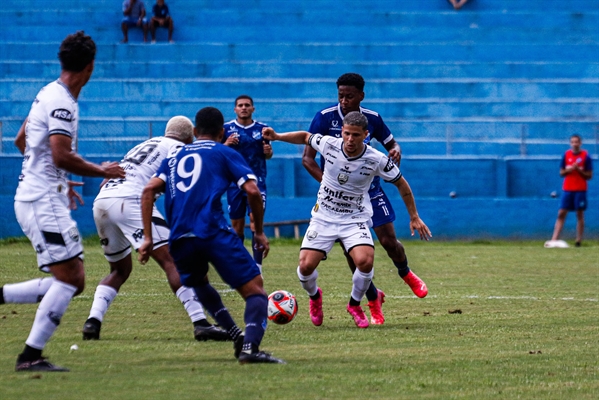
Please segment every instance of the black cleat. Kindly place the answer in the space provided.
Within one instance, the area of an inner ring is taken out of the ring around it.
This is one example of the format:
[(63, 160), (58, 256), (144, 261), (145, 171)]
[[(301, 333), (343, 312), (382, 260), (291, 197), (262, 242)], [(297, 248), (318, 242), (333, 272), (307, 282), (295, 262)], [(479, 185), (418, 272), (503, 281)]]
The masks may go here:
[(21, 361), (17, 360), (15, 371), (20, 372), (69, 372), (69, 369), (51, 364), (47, 359), (43, 357), (39, 359), (34, 361)]
[(209, 340), (220, 341), (230, 341), (231, 339), (228, 333), (224, 330), (213, 325), (207, 326), (203, 326), (199, 325), (194, 327), (194, 336), (197, 341), (205, 341)]
[(82, 331), (83, 335), (83, 340), (99, 340), (100, 338), (101, 322), (94, 318), (89, 318), (84, 324)]
[(260, 352), (248, 353), (242, 352), (239, 356), (239, 364), (254, 363), (267, 363), (282, 364), (286, 364), (285, 361), (272, 356), (271, 354), (262, 351), (258, 351)]
[(242, 334), (240, 334), (234, 342), (234, 355), (236, 359), (238, 359), (242, 350), (245, 336), (243, 332)]

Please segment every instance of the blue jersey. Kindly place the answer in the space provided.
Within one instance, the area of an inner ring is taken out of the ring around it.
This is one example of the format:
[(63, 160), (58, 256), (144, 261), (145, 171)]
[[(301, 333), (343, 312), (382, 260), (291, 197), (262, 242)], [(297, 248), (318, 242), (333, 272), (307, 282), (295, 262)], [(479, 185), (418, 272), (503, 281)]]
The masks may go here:
[[(339, 138), (341, 135), (344, 115), (342, 113), (340, 105), (338, 104), (324, 109), (317, 113), (313, 119), (309, 129), (309, 133), (333, 136)], [(360, 112), (367, 117), (368, 123), (368, 135), (363, 142), (370, 144), (371, 140), (375, 139), (381, 144), (386, 145), (389, 141), (393, 140), (393, 136), (380, 115), (374, 111), (360, 107)], [(372, 192), (380, 190), (380, 179), (377, 175), (373, 181), (370, 188), (370, 192)], [(325, 167), (321, 156), (321, 168)]]
[(262, 129), (268, 125), (255, 121), (251, 124), (245, 127), (237, 122), (235, 119), (223, 125), (225, 130), (224, 135), (223, 142), (232, 135), (238, 135), (239, 143), (230, 147), (240, 153), (254, 173), (257, 179), (257, 184), (261, 191), (266, 191), (266, 177), (267, 173), (266, 164), (266, 160), (263, 147), (264, 141), (262, 137)]
[(165, 199), (165, 215), (170, 225), (171, 231), (169, 243), (181, 237), (196, 237), (206, 239), (211, 238), (222, 230), (232, 231), (224, 216), (221, 201), (221, 197), (232, 182), (241, 188), (246, 181), (257, 179), (239, 153), (219, 143), (208, 140), (200, 140), (185, 146), (175, 155), (164, 160), (155, 176), (166, 182)]

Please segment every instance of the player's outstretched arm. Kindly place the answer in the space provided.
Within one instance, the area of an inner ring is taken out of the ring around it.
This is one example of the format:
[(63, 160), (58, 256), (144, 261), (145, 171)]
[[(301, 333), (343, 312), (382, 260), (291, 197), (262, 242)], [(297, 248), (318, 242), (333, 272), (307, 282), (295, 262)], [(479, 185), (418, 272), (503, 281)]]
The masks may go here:
[(153, 177), (144, 188), (141, 197), (141, 205), (142, 219), (144, 234), (144, 239), (142, 244), (138, 251), (138, 259), (141, 264), (145, 264), (148, 260), (152, 252), (153, 245), (152, 226), (152, 215), (154, 202), (158, 194), (164, 192), (165, 188), (165, 182), (158, 178)]
[(59, 168), (78, 175), (85, 176), (111, 178), (125, 178), (125, 172), (117, 162), (106, 162), (99, 165), (89, 162), (76, 153), (71, 150), (71, 138), (68, 136), (55, 134), (51, 136), (49, 140), (54, 164)]
[(270, 140), (272, 141), (276, 140), (294, 144), (308, 144), (308, 140), (312, 133), (305, 131), (300, 131), (288, 132), (280, 134), (276, 133), (272, 128), (268, 127), (263, 128), (262, 134), (264, 139)]
[(251, 212), (253, 216), (254, 228), (255, 233), (254, 238), (256, 250), (261, 250), (263, 253), (263, 258), (267, 257), (269, 250), (269, 242), (263, 231), (263, 221), (264, 213), (263, 202), (260, 190), (254, 180), (248, 180), (242, 185), (241, 189), (246, 192)]
[(429, 240), (432, 236), (431, 232), (424, 222), (420, 218), (418, 214), (413, 193), (408, 183), (403, 176), (399, 180), (394, 183), (398, 189), (410, 217), (410, 227), (411, 235), (413, 236), (415, 230), (419, 233), (421, 240)]

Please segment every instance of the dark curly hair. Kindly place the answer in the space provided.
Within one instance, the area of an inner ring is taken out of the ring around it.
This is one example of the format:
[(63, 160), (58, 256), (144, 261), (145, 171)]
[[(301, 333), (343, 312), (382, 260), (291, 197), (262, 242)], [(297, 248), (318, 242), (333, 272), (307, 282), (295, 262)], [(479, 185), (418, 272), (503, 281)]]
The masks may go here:
[(62, 69), (67, 71), (76, 72), (80, 72), (95, 59), (96, 51), (96, 46), (91, 37), (87, 35), (82, 31), (79, 31), (75, 33), (68, 35), (61, 44), (58, 55)]
[(195, 118), (195, 123), (197, 130), (200, 135), (207, 135), (211, 137), (215, 137), (222, 131), (224, 123), (224, 118), (221, 112), (217, 108), (211, 107), (205, 107), (198, 111)]
[(347, 73), (340, 76), (337, 81), (337, 87), (344, 86), (351, 86), (357, 88), (361, 92), (364, 90), (365, 82), (362, 76), (356, 73)]

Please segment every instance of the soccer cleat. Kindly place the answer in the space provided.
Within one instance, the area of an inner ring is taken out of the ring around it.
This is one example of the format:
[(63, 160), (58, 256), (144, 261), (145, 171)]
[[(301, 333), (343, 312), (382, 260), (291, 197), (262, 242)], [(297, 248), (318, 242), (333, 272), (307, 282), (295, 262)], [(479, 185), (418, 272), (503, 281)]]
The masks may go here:
[(403, 279), (407, 285), (409, 285), (411, 289), (418, 298), (424, 298), (428, 294), (428, 290), (426, 285), (417, 275), (410, 271)]
[(310, 299), (309, 304), (309, 311), (311, 320), (314, 325), (318, 326), (322, 325), (323, 320), (322, 301), (322, 290), (318, 287), (318, 292), (320, 296), (318, 300), (314, 300)]
[(83, 336), (83, 340), (99, 340), (100, 338), (101, 322), (94, 318), (89, 318), (84, 324), (82, 331)]
[(242, 352), (239, 356), (239, 364), (254, 363), (267, 363), (282, 364), (286, 364), (285, 361), (272, 356), (271, 354), (261, 351), (250, 353)]
[(69, 369), (51, 364), (47, 359), (43, 357), (39, 359), (34, 361), (21, 361), (17, 360), (15, 371), (20, 372), (69, 372)]
[(369, 324), (368, 320), (363, 310), (360, 305), (354, 306), (352, 306), (348, 304), (347, 306), (347, 310), (353, 318), (355, 323), (358, 328), (366, 328), (370, 325)]
[(209, 340), (218, 341), (227, 341), (231, 340), (229, 334), (224, 330), (213, 325), (207, 326), (201, 326), (199, 325), (194, 327), (194, 336), (197, 341), (205, 341)]
[(385, 301), (385, 295), (383, 291), (377, 288), (378, 295), (376, 300), (372, 300), (368, 302), (368, 306), (370, 310), (371, 318), (371, 323), (374, 325), (384, 325), (385, 319), (382, 310), (382, 305)]
[(243, 347), (245, 335), (242, 332), (236, 339), (233, 344), (234, 346), (234, 355), (236, 359), (239, 359)]

